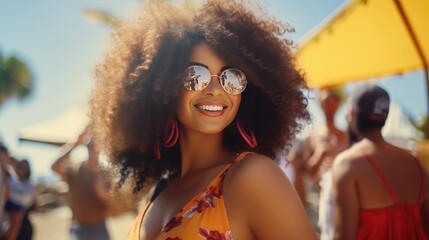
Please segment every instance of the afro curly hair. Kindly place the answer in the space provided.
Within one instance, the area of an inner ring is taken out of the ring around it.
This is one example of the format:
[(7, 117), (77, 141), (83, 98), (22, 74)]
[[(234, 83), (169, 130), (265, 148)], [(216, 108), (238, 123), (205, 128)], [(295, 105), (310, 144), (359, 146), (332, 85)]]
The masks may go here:
[(242, 93), (241, 104), (237, 116), (244, 127), (253, 131), (258, 141), (258, 146), (252, 150), (241, 137), (232, 122), (224, 131), (224, 146), (229, 150), (237, 153), (250, 150), (275, 159), (277, 153), (290, 144), (296, 133), (300, 131), (302, 123), (309, 120), (307, 109), (307, 101), (302, 90), (307, 87), (302, 72), (296, 68), (291, 48), (291, 41), (284, 37), (285, 33), (290, 32), (290, 27), (269, 14), (259, 5), (251, 1), (208, 0), (199, 9), (192, 11), (170, 4), (161, 3), (144, 5), (140, 17), (126, 23), (113, 34), (113, 47), (106, 54), (104, 59), (96, 68), (95, 77), (97, 81), (92, 94), (91, 103), (91, 114), (95, 133), (99, 147), (106, 153), (112, 164), (119, 173), (119, 186), (131, 179), (134, 183), (134, 193), (139, 192), (145, 185), (154, 183), (165, 174), (174, 174), (181, 169), (180, 151), (179, 147), (165, 148), (161, 147), (161, 160), (156, 160), (154, 146), (160, 141), (169, 119), (176, 118), (176, 111), (183, 92), (183, 74), (188, 64), (191, 51), (196, 44), (204, 42), (211, 46), (222, 58), (244, 72), (248, 79), (247, 89)]

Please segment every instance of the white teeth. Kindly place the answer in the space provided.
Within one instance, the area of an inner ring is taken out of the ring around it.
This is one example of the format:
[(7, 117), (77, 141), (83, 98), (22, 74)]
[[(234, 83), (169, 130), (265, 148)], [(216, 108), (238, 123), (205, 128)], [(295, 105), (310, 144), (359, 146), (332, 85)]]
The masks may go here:
[(200, 109), (210, 111), (221, 111), (223, 110), (223, 106), (206, 105), (198, 105), (197, 108)]

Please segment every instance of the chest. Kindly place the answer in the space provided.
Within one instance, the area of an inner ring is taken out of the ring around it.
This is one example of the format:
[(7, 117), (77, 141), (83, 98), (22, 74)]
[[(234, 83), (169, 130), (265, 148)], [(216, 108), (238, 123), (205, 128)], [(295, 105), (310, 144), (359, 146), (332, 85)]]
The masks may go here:
[[(181, 192), (176, 189), (169, 189), (162, 192), (149, 206), (143, 218), (141, 226), (141, 235), (144, 236), (142, 239), (155, 239), (158, 234), (167, 226), (170, 221), (174, 221), (175, 216), (179, 214), (185, 205), (191, 200), (193, 196), (190, 189), (185, 192)], [(195, 189), (195, 194), (197, 191)]]
[(214, 179), (204, 177), (202, 178), (196, 178), (176, 184), (168, 184), (148, 207), (143, 217), (140, 230), (141, 239), (154, 239), (162, 232), (164, 233), (182, 223), (181, 218), (186, 222), (198, 212), (204, 208), (211, 207), (212, 200), (219, 200), (219, 182)]

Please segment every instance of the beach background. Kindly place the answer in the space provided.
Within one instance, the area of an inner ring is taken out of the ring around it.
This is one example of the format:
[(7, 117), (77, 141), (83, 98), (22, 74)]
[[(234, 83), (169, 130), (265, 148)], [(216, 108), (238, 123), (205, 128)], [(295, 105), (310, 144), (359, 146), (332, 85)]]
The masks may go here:
[[(113, 29), (105, 23), (96, 20), (88, 14), (88, 9), (103, 10), (121, 19), (127, 19), (136, 12), (137, 5), (143, 1), (131, 0), (116, 1), (109, 0), (44, 1), (38, 2), (0, 1), (0, 53), (5, 57), (16, 56), (27, 64), (34, 76), (34, 85), (31, 96), (21, 102), (14, 98), (10, 98), (0, 106), (0, 139), (17, 158), (26, 158), (30, 161), (33, 174), (32, 178), (34, 182), (54, 182), (58, 180), (49, 168), (59, 153), (59, 147), (21, 140), (28, 131), (36, 129), (45, 139), (52, 133), (58, 138), (64, 137), (66, 141), (74, 141), (85, 125), (86, 109), (93, 82), (93, 72), (95, 64), (99, 62), (108, 46), (108, 40)], [(294, 27), (295, 31), (286, 35), (292, 39), (297, 47), (350, 1), (344, 0), (321, 1), (315, 0), (294, 1), (290, 0), (259, 0), (267, 10)], [(392, 95), (392, 102), (400, 106), (404, 113), (416, 122), (421, 122), (427, 115), (426, 87), (422, 71), (374, 79), (375, 82), (385, 88)], [(310, 94), (309, 109), (313, 117), (312, 126), (323, 125), (316, 94)], [(336, 122), (340, 129), (345, 129), (345, 119), (344, 110), (337, 114)], [(58, 117), (70, 112), (61, 122)], [(200, 4), (200, 0), (192, 0), (196, 4)], [(184, 0), (172, 0), (172, 2), (181, 2)]]
[[(49, 132), (54, 133), (56, 137), (65, 135), (67, 141), (74, 141), (84, 125), (79, 120), (85, 117), (88, 98), (93, 84), (93, 67), (102, 57), (108, 45), (108, 39), (113, 29), (104, 23), (95, 20), (86, 14), (88, 9), (104, 10), (121, 19), (127, 19), (136, 9), (136, 5), (143, 1), (131, 0), (116, 1), (112, 0), (40, 1), (35, 2), (21, 1), (0, 1), (0, 54), (6, 57), (16, 56), (27, 64), (34, 76), (34, 86), (31, 96), (22, 102), (13, 97), (0, 105), (0, 141), (4, 142), (12, 154), (18, 158), (27, 158), (31, 163), (33, 183), (50, 186), (56, 185), (60, 179), (51, 171), (50, 166), (59, 154), (59, 147), (51, 145), (20, 140), (29, 129), (42, 129), (42, 134), (49, 135), (45, 128), (37, 128), (42, 125), (48, 126)], [(260, 0), (266, 9), (295, 28), (295, 32), (286, 35), (295, 42), (297, 47), (350, 1), (344, 0), (321, 1), (317, 0)], [(422, 71), (390, 76), (371, 80), (385, 88), (392, 95), (392, 102), (402, 110), (400, 120), (406, 115), (416, 122), (421, 122), (428, 114), (427, 109), (426, 88)], [(53, 239), (57, 240), (68, 239), (68, 229), (71, 217), (70, 209), (64, 204), (56, 208), (31, 213), (30, 217), (34, 226), (34, 239), (39, 240)], [(130, 213), (108, 219), (107, 223), (112, 239), (124, 239), (135, 217), (134, 213)], [(312, 128), (325, 124), (318, 105), (316, 94), (312, 93), (309, 96), (309, 109), (313, 117)], [(341, 130), (345, 128), (345, 113), (341, 109), (336, 118), (336, 123)], [(86, 158), (85, 150), (76, 150), (73, 157), (79, 161)], [(429, 144), (427, 140), (420, 147), (429, 159)], [(59, 121), (55, 128), (52, 120), (65, 115), (66, 121)], [(405, 125), (401, 122), (393, 125), (403, 130)], [(353, 85), (344, 86), (349, 90)], [(390, 132), (399, 132), (397, 128)], [(429, 160), (426, 165), (429, 170)], [(71, 131), (71, 135), (64, 134)]]
[[(69, 227), (70, 225), (71, 213), (70, 209), (66, 206), (62, 206), (48, 211), (42, 212), (32, 212), (30, 215), (30, 219), (33, 223), (34, 231), (33, 240), (47, 240), (51, 239), (60, 240), (65, 240), (69, 239), (68, 236)], [(111, 240), (121, 240), (125, 238), (136, 216), (135, 213), (126, 213), (116, 217), (111, 217), (107, 219), (107, 227), (111, 237)]]

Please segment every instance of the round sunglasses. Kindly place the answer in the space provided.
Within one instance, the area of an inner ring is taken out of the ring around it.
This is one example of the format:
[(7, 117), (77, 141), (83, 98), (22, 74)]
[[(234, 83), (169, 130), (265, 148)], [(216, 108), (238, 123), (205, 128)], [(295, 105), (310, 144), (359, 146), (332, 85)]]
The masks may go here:
[(212, 77), (217, 77), (224, 91), (232, 95), (237, 95), (243, 92), (247, 85), (247, 79), (244, 73), (238, 69), (230, 68), (225, 70), (219, 75), (211, 75), (210, 71), (206, 68), (202, 66), (196, 65), (191, 65), (185, 70), (184, 85), (185, 88), (191, 91), (199, 91), (205, 89), (210, 84)]

